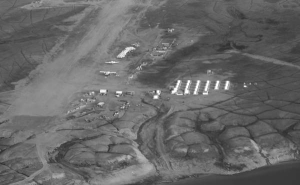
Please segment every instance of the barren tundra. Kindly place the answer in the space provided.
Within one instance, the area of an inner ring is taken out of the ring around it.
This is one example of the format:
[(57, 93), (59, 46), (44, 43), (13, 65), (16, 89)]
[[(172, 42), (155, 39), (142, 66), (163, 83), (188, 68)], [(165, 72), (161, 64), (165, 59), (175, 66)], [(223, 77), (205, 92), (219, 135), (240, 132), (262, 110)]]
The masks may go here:
[[(292, 0), (111, 0), (20, 0), (10, 1), (0, 0), (0, 185), (50, 184), (71, 185), (155, 184), (176, 181), (176, 179), (204, 174), (234, 174), (285, 161), (299, 160), (300, 138), (300, 66), (298, 60), (300, 56), (299, 32), (300, 4)], [(206, 81), (211, 82), (208, 95), (203, 95)], [(183, 83), (172, 95), (177, 79)], [(120, 57), (120, 53), (129, 47), (133, 50)], [(228, 89), (225, 82), (230, 82)]]

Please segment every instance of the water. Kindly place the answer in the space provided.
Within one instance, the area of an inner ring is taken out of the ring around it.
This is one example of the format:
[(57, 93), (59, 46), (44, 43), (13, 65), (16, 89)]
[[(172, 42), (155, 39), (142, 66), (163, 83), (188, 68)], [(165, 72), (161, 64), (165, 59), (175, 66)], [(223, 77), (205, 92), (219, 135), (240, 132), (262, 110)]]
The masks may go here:
[(262, 168), (248, 172), (243, 173), (230, 176), (217, 175), (213, 175), (205, 176), (200, 178), (180, 180), (180, 181), (173, 183), (168, 184), (171, 185), (300, 185), (300, 162), (287, 162), (289, 163), (284, 163), (272, 166)]

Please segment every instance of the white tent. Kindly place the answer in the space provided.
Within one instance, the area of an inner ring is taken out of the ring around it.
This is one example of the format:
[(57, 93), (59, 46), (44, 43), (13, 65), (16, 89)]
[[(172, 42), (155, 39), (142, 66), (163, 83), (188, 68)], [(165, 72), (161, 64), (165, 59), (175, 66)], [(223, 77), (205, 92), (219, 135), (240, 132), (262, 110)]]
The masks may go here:
[(124, 58), (127, 54), (127, 53), (136, 49), (135, 47), (127, 47), (116, 57), (119, 58)]

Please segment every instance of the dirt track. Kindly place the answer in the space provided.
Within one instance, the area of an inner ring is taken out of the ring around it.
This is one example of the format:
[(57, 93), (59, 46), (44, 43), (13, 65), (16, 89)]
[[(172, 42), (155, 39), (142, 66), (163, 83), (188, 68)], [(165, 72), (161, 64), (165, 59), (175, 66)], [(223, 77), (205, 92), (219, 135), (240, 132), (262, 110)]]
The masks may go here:
[[(94, 55), (99, 62), (101, 55), (106, 53), (111, 44), (118, 38), (119, 34), (130, 20), (130, 16), (123, 16), (134, 3), (133, 0), (128, 1), (112, 1), (107, 3), (103, 3), (102, 11), (100, 11), (97, 21), (83, 39), (79, 42), (80, 44), (71, 48), (64, 52), (55, 60), (48, 63), (44, 64), (37, 69), (39, 74), (30, 85), (16, 92), (18, 98), (16, 100), (13, 104), (10, 110), (10, 114), (15, 115), (34, 115), (38, 116), (49, 115), (56, 115), (61, 113), (64, 107), (64, 103), (68, 101), (68, 97), (74, 93), (82, 89), (88, 82), (92, 81), (96, 72), (94, 69), (94, 64), (90, 66), (86, 66), (78, 65), (78, 61), (87, 56), (88, 55)], [(95, 55), (94, 52), (98, 52)]]

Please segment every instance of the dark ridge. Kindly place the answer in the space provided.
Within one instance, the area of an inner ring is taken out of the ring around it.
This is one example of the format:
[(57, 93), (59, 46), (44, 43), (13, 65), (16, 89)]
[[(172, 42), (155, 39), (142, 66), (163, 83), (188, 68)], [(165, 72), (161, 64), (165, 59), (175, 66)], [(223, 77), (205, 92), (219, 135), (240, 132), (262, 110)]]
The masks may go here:
[(243, 20), (248, 18), (240, 11), (234, 7), (233, 6), (229, 6), (228, 8), (227, 6), (227, 13), (235, 19), (238, 19)]
[(197, 2), (191, 2), (186, 4), (188, 5), (186, 6), (194, 7), (192, 8), (197, 8), (203, 5), (201, 4), (203, 3)]
[(64, 33), (58, 29), (52, 29), (53, 25), (64, 25), (66, 26), (71, 25), (74, 23), (72, 22), (62, 22), (65, 18), (70, 17), (79, 13), (83, 11), (86, 7), (84, 6), (81, 7), (77, 7), (70, 11), (63, 14), (46, 19), (47, 20), (37, 22), (29, 26), (23, 28), (14, 32), (13, 33), (11, 38), (16, 40), (21, 39), (25, 36), (24, 35), (32, 36), (32, 34), (38, 34), (42, 35), (46, 33), (50, 32), (56, 35), (60, 36), (61, 33)]
[(273, 19), (267, 18), (262, 18), (264, 19), (260, 19), (255, 22), (257, 22), (263, 24), (275, 25), (279, 25), (280, 23), (281, 22)]
[(272, 25), (278, 25), (281, 23), (279, 21), (272, 19), (267, 19), (269, 18), (265, 19), (264, 18), (264, 23)]
[(181, 62), (181, 60), (187, 57), (198, 53), (200, 49), (201, 44), (197, 43), (179, 50), (170, 56), (165, 60), (164, 61), (160, 61), (157, 63), (151, 66), (151, 68), (157, 69), (159, 71), (156, 73), (143, 73), (139, 75), (138, 80), (139, 82), (152, 86), (164, 87), (168, 80), (168, 79), (173, 78), (180, 72), (181, 72), (181, 69), (177, 69), (175, 68), (177, 64)]
[[(9, 121), (9, 119), (3, 121), (2, 122), (1, 120), (0, 125), (5, 123)], [(1, 114), (0, 113), (0, 115), (1, 115)]]
[(3, 44), (18, 43), (26, 42), (31, 41), (33, 41), (41, 39), (49, 38), (57, 36), (57, 35), (54, 34), (56, 33), (48, 33), (45, 35), (32, 35), (26, 36), (25, 34), (25, 37), (21, 38), (9, 38), (5, 40), (0, 40), (0, 45)]
[(230, 42), (232, 47), (235, 49), (239, 50), (243, 50), (249, 47), (244, 45), (238, 44), (236, 42), (232, 41)]
[(223, 52), (227, 50), (233, 49), (231, 45), (231, 43), (232, 42), (228, 41), (225, 43), (219, 44), (217, 47), (219, 48), (215, 51), (219, 52)]

